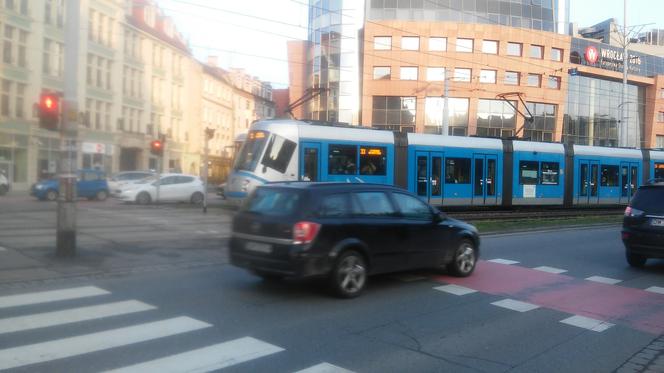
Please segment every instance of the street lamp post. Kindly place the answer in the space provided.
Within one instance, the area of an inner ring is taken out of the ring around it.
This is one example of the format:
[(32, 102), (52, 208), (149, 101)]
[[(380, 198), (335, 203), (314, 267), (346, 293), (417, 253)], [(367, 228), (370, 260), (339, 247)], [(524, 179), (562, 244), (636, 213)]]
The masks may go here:
[(208, 186), (209, 164), (209, 140), (213, 138), (215, 130), (212, 128), (206, 128), (205, 131), (204, 159), (204, 171), (203, 169), (204, 177), (204, 188), (203, 209), (203, 213), (207, 213), (207, 202)]
[(628, 51), (627, 47), (629, 42), (627, 39), (628, 38), (627, 23), (627, 0), (624, 0), (624, 23), (623, 48), (623, 76), (621, 100), (621, 119), (619, 135), (620, 135), (620, 140), (619, 142), (621, 147), (626, 147), (629, 145), (628, 134), (629, 133), (625, 107), (626, 101), (627, 82), (628, 60)]

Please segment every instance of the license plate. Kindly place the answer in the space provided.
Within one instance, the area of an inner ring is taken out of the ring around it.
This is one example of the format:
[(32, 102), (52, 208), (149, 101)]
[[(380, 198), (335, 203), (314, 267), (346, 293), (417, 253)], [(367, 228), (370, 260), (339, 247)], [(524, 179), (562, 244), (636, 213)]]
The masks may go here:
[(245, 249), (251, 251), (263, 253), (271, 253), (272, 251), (272, 245), (263, 243), (255, 242), (246, 242), (245, 245)]
[(651, 225), (653, 226), (657, 226), (664, 227), (664, 219), (652, 219), (651, 221)]

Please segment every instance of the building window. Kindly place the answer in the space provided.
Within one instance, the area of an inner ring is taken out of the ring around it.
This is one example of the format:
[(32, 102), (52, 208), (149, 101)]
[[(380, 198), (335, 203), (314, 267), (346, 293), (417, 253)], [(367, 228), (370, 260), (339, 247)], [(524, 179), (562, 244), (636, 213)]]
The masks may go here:
[(562, 62), (563, 58), (563, 50), (558, 48), (552, 48), (551, 51), (551, 60), (553, 61)]
[(48, 39), (44, 39), (43, 56), (43, 62), (42, 69), (44, 74), (57, 77), (62, 77), (63, 73), (64, 57), (64, 44)]
[(375, 66), (374, 68), (373, 66), (373, 79), (376, 80), (390, 80), (391, 78), (391, 69), (388, 65), (388, 67)]
[(3, 63), (20, 67), (26, 68), (28, 67), (27, 60), (27, 43), (28, 33), (20, 29), (8, 25), (4, 25), (3, 34), (2, 61)]
[(531, 45), (530, 48), (530, 57), (533, 58), (539, 59), (543, 59), (544, 53), (544, 48), (543, 46), (535, 45)]
[(460, 82), (470, 82), (471, 80), (471, 69), (465, 68), (455, 68), (454, 71), (454, 80)]
[(514, 107), (518, 104), (516, 101), (507, 102), (503, 100), (479, 99), (477, 111), (477, 135), (488, 137), (501, 137), (505, 138), (513, 136), (516, 126), (516, 115)]
[(508, 42), (507, 45), (507, 54), (511, 56), (522, 56), (522, 45), (523, 44), (519, 43)]
[(13, 81), (3, 79), (1, 82), (0, 99), (0, 117), (7, 117), (21, 119), (26, 118), (25, 105), (25, 97), (26, 85), (22, 83), (12, 82)]
[(664, 98), (664, 88), (660, 88), (659, 92), (660, 94), (659, 93), (660, 98)]
[(459, 52), (472, 53), (473, 51), (473, 39), (459, 38), (457, 38), (456, 43), (456, 51)]
[(445, 68), (443, 67), (428, 67), (427, 70), (427, 76), (426, 80), (429, 81), (443, 81), (445, 78)]
[(541, 85), (541, 75), (539, 74), (528, 74), (527, 85), (531, 87), (540, 87)]
[(418, 80), (418, 68), (416, 67), (403, 67), (403, 65), (400, 69), (400, 79), (403, 80)]
[(658, 112), (657, 117), (657, 121), (660, 122), (664, 122), (664, 112)]
[[(664, 135), (657, 135), (656, 138), (656, 148), (660, 149), (664, 149)], [(664, 175), (664, 166), (661, 168), (663, 168), (662, 172)]]
[(498, 41), (490, 40), (483, 40), (482, 43), (482, 53), (491, 54), (498, 54)]
[(392, 40), (391, 36), (378, 36), (374, 37), (374, 49), (377, 50), (391, 50), (391, 44)]
[(549, 76), (547, 80), (547, 87), (550, 89), (555, 89), (559, 90), (560, 88), (561, 82), (561, 78), (559, 77), (553, 76)]
[(496, 70), (486, 70), (482, 69), (480, 72), (480, 83), (496, 84)]
[(447, 49), (447, 38), (443, 37), (432, 37), (430, 38), (429, 39), (429, 51), (446, 51)]
[[(469, 114), (469, 99), (465, 98), (448, 98), (448, 122), (449, 126), (448, 135), (465, 136), (467, 132)], [(442, 133), (442, 129), (444, 112), (444, 98), (440, 97), (426, 97), (425, 104), (425, 133), (434, 133), (438, 134)]]
[(401, 38), (401, 49), (404, 50), (411, 50), (415, 51), (419, 50), (419, 37), (405, 36)]
[(399, 130), (406, 126), (406, 128), (413, 128), (415, 124), (416, 112), (416, 97), (386, 96), (373, 96), (372, 109), (372, 121), (376, 128), (394, 129)]
[(504, 84), (507, 85), (517, 85), (517, 87), (520, 83), (520, 73), (518, 72), (510, 71), (506, 71), (505, 73), (505, 77)]
[(12, 82), (8, 80), (1, 80), (0, 103), (0, 117), (8, 117), (12, 116), (10, 106), (10, 96), (12, 95), (11, 91), (12, 87)]
[(553, 141), (553, 134), (555, 131), (556, 119), (557, 105), (542, 103), (527, 102), (526, 104), (528, 109), (533, 116), (533, 123), (525, 122), (524, 137), (529, 139), (532, 141), (540, 141), (549, 142)]

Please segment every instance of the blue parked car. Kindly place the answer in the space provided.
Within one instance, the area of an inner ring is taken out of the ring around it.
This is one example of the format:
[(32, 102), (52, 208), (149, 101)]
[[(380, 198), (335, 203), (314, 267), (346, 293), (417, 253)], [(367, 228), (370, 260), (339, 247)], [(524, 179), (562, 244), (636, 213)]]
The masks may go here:
[[(108, 197), (109, 193), (109, 189), (104, 172), (98, 170), (88, 169), (78, 170), (77, 183), (77, 196), (92, 199), (96, 199), (102, 201)], [(49, 179), (40, 181), (32, 186), (30, 194), (41, 200), (46, 200), (53, 201), (57, 199), (59, 194), (59, 179)]]

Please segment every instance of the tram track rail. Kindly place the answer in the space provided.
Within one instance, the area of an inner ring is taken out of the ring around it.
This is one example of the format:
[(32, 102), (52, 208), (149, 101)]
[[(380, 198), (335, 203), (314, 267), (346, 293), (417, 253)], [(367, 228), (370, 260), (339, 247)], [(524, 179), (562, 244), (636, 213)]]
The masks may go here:
[(555, 209), (551, 208), (545, 209), (539, 209), (531, 208), (527, 209), (505, 210), (464, 211), (452, 211), (446, 212), (449, 216), (456, 219), (474, 221), (501, 220), (507, 221), (537, 219), (549, 219), (572, 218), (587, 217), (610, 216), (621, 216), (624, 212), (624, 207), (620, 208), (597, 208)]

